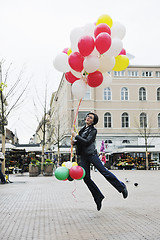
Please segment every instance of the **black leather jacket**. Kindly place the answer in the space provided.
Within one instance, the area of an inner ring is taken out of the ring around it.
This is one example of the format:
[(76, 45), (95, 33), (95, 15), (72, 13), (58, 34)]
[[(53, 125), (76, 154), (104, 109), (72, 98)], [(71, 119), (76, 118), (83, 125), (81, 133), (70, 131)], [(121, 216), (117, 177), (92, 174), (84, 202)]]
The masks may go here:
[(98, 153), (95, 147), (95, 142), (97, 131), (94, 127), (95, 126), (91, 125), (87, 127), (85, 125), (79, 132), (79, 136), (78, 134), (75, 138), (76, 142), (75, 141), (76, 147), (77, 152), (76, 150), (77, 155), (90, 155)]

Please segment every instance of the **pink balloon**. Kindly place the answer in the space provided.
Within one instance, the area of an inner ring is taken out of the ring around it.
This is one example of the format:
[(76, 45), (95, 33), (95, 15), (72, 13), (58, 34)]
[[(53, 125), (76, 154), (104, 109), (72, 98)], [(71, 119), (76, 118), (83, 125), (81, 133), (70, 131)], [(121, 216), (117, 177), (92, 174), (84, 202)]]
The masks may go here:
[(68, 48), (65, 48), (62, 52), (67, 54), (68, 52)]
[(80, 78), (78, 78), (71, 73), (71, 71), (65, 73), (65, 77), (68, 82), (72, 84), (77, 80)]
[(123, 48), (119, 54), (120, 55), (126, 55), (126, 50)]
[(111, 31), (110, 27), (106, 24), (105, 23), (101, 23), (97, 25), (94, 32), (95, 39), (100, 33), (104, 32), (109, 33), (107, 34), (111, 35)]
[(94, 40), (92, 36), (85, 36), (81, 38), (78, 43), (78, 47), (79, 51), (84, 57), (89, 56), (94, 49)]
[(110, 47), (111, 45), (111, 37), (108, 33), (104, 32), (101, 33), (97, 36), (95, 40), (95, 44), (97, 51), (101, 54), (105, 53)]
[(70, 177), (74, 179), (80, 179), (83, 175), (83, 171), (82, 167), (78, 166), (74, 166), (70, 168), (69, 173)]
[(88, 74), (87, 78), (87, 82), (90, 87), (97, 87), (101, 85), (103, 81), (103, 76), (101, 72), (99, 71), (95, 71), (95, 72)]
[(83, 65), (84, 57), (78, 52), (73, 52), (75, 53), (71, 53), (69, 56), (68, 60), (70, 67), (74, 70), (78, 72), (81, 72), (83, 69)]

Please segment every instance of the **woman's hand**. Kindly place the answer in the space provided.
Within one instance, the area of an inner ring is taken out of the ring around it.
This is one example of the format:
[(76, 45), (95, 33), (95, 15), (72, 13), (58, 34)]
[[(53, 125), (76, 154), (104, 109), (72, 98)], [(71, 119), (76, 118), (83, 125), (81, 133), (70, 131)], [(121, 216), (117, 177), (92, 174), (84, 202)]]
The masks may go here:
[(73, 131), (72, 132), (72, 138), (75, 138), (77, 135), (77, 133)]

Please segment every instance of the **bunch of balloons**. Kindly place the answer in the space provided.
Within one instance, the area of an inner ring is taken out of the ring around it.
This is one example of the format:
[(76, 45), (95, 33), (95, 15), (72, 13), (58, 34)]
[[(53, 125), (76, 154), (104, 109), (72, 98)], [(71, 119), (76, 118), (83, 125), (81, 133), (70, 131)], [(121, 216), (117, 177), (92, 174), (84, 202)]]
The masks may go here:
[(109, 76), (108, 72), (112, 70), (117, 71), (121, 71), (127, 68), (129, 64), (129, 60), (123, 47), (122, 39), (124, 38), (126, 31), (125, 27), (121, 23), (117, 22), (113, 22), (112, 18), (106, 14), (99, 17), (96, 23), (89, 23), (82, 27), (78, 27), (72, 30), (70, 34), (70, 38), (71, 44), (70, 48), (66, 48), (60, 53), (56, 57), (54, 61), (54, 67), (59, 71), (65, 73), (65, 77), (68, 82), (72, 84), (72, 92), (74, 96), (78, 99), (83, 98), (85, 94), (87, 89), (87, 85), (94, 88), (100, 86)]
[(71, 163), (73, 162), (68, 161), (66, 162), (64, 162), (61, 167), (58, 167), (55, 172), (55, 176), (58, 180), (62, 180), (64, 181), (68, 180), (69, 181), (73, 181), (74, 179), (79, 180), (83, 179), (85, 176), (85, 171), (83, 167), (77, 166), (79, 165), (75, 162)]

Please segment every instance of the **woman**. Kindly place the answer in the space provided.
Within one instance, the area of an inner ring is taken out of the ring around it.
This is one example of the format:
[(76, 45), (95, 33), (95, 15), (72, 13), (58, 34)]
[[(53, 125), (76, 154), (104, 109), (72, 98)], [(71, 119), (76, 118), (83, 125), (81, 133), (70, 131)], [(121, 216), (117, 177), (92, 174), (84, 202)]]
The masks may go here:
[(80, 164), (85, 170), (86, 174), (84, 178), (84, 181), (87, 186), (91, 192), (97, 207), (98, 212), (101, 208), (104, 197), (103, 195), (97, 186), (93, 181), (91, 178), (90, 173), (90, 164), (92, 163), (95, 167), (106, 179), (108, 181), (122, 194), (124, 198), (127, 198), (128, 194), (127, 188), (126, 187), (124, 183), (118, 180), (116, 176), (109, 171), (109, 170), (105, 168), (97, 155), (97, 151), (95, 147), (95, 142), (97, 131), (94, 125), (98, 123), (98, 116), (94, 113), (91, 112), (87, 114), (85, 121), (86, 125), (79, 131), (79, 136), (76, 132), (72, 132), (72, 144), (76, 145), (77, 147), (77, 155), (80, 155), (81, 164)]

